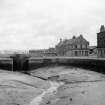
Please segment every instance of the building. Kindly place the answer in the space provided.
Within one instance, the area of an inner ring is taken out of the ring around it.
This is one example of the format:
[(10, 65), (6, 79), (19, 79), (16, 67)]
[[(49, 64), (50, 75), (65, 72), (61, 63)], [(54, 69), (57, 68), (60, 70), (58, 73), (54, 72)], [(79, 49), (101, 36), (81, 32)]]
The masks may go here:
[(11, 54), (9, 55), (16, 54), (29, 54), (29, 51), (27, 50), (4, 50), (0, 51), (0, 53), (5, 54)]
[(57, 56), (56, 49), (54, 48), (50, 48), (48, 49), (44, 52), (44, 56), (50, 56), (48, 57)]
[(47, 56), (48, 57), (57, 56), (57, 54), (55, 48), (50, 48), (48, 49), (35, 50), (29, 50), (29, 55), (33, 57), (43, 57)]
[(43, 57), (43, 55), (45, 51), (44, 49), (39, 49), (41, 50), (29, 50), (29, 55), (33, 57)]
[(93, 57), (97, 57), (97, 46), (89, 46), (89, 56)]
[(105, 29), (104, 25), (101, 25), (100, 30), (99, 34), (98, 32), (97, 35), (97, 51), (98, 49), (97, 56), (100, 57), (105, 57)]
[(85, 39), (84, 38), (81, 34), (79, 37), (72, 36), (74, 37), (71, 39), (66, 39), (64, 40), (60, 39), (60, 43), (59, 41), (58, 45), (56, 45), (56, 50), (58, 55), (61, 56), (88, 56), (89, 54), (89, 42)]

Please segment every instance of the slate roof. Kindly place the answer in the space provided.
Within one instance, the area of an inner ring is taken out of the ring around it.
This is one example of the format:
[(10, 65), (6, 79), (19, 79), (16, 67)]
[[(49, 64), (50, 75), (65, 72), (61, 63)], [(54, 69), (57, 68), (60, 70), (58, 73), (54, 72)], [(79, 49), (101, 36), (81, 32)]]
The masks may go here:
[(89, 44), (89, 42), (81, 35), (78, 37), (74, 37), (71, 39), (66, 39), (62, 41), (59, 42), (57, 46), (59, 46), (71, 44), (87, 44), (85, 43)]

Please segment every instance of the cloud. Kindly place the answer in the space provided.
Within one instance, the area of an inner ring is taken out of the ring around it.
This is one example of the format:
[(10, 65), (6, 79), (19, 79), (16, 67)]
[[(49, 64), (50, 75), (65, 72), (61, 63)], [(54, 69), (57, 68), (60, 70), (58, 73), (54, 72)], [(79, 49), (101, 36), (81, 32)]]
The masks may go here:
[(105, 1), (103, 0), (52, 0), (0, 0), (0, 48), (3, 49), (26, 49), (47, 48), (55, 45), (60, 37), (65, 38), (70, 38), (74, 35), (78, 36), (79, 34), (83, 34), (86, 39), (93, 45), (96, 45), (96, 34), (99, 30), (100, 25), (105, 23), (105, 11), (104, 13), (105, 7)]

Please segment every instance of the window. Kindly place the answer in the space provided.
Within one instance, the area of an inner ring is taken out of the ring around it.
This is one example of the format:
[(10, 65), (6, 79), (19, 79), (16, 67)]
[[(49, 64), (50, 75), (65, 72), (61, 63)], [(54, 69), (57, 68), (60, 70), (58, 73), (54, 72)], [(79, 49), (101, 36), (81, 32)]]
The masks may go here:
[(82, 44), (81, 43), (80, 48), (82, 48)]
[(75, 48), (77, 48), (77, 45), (75, 45)]
[(88, 56), (88, 51), (85, 51), (85, 56)]
[(75, 56), (77, 56), (77, 51), (75, 51)]

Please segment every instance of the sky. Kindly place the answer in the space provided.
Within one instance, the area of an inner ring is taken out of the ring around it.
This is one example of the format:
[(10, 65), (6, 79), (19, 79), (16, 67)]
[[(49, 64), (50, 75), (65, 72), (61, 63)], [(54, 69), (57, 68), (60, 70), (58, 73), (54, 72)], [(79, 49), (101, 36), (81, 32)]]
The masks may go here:
[(105, 0), (0, 0), (0, 50), (11, 49), (19, 49), (23, 50), (30, 49), (41, 49), (46, 48), (53, 47), (58, 43), (60, 38), (66, 39), (72, 38), (73, 35), (78, 36), (81, 34), (90, 42), (90, 45), (97, 45), (97, 33), (99, 32), (100, 26), (105, 24)]

